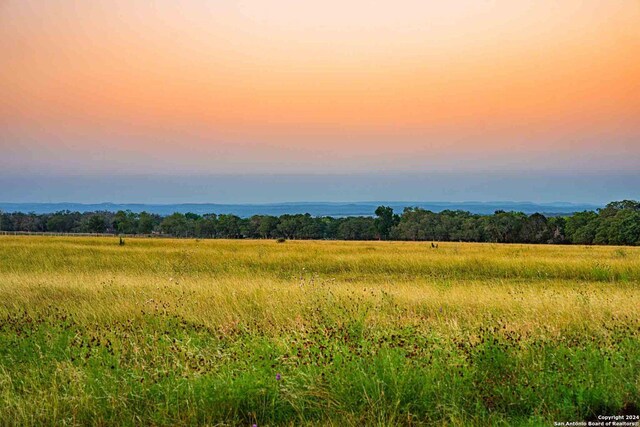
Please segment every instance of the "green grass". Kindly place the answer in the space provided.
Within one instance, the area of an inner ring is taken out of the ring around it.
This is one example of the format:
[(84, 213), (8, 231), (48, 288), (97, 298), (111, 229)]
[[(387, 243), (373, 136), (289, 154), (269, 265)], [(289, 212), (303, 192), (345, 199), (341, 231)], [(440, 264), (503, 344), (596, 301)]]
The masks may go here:
[(1, 237), (0, 243), (0, 424), (9, 425), (363, 425), (551, 425), (555, 421), (574, 421), (633, 410), (640, 405), (640, 248), (471, 244), (442, 243), (434, 250), (428, 244), (395, 242), (302, 242), (127, 239), (124, 247), (114, 238)]

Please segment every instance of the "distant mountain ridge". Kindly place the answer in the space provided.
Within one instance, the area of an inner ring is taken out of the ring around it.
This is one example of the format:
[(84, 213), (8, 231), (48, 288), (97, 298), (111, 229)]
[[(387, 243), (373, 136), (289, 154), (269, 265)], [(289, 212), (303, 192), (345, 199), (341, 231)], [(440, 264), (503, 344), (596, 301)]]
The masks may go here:
[(144, 211), (167, 216), (175, 212), (203, 214), (211, 213), (220, 214), (234, 214), (241, 217), (249, 217), (255, 215), (311, 214), (313, 216), (331, 216), (336, 217), (359, 216), (373, 216), (376, 207), (381, 205), (390, 206), (399, 214), (406, 207), (418, 207), (435, 212), (446, 210), (462, 210), (477, 214), (492, 214), (497, 210), (526, 212), (526, 214), (539, 213), (551, 216), (563, 215), (588, 210), (593, 211), (604, 206), (589, 204), (578, 204), (563, 202), (546, 203), (516, 202), (412, 202), (387, 201), (371, 201), (367, 202), (292, 202), (257, 204), (225, 204), (205, 203), (159, 204), (99, 203), (92, 204), (76, 203), (14, 203), (0, 202), (0, 210), (7, 212), (20, 212), (41, 214), (67, 210), (81, 212), (130, 210), (137, 213)]

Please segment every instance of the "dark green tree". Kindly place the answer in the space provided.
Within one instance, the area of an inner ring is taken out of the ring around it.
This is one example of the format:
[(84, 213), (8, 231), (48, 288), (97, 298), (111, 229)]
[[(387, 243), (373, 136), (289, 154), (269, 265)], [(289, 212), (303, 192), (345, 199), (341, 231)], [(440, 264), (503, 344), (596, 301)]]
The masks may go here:
[(160, 228), (163, 233), (178, 237), (188, 237), (189, 229), (188, 223), (184, 215), (180, 213), (175, 213), (168, 216), (163, 219), (160, 225)]
[(578, 212), (566, 218), (566, 223), (565, 230), (567, 238), (571, 244), (584, 244), (588, 245), (593, 244), (599, 224), (599, 218), (597, 213), (592, 211), (585, 211), (583, 212)]
[(113, 227), (117, 233), (122, 234), (137, 234), (137, 218), (135, 214), (129, 210), (125, 211), (119, 210), (114, 216), (112, 223), (113, 223)]
[(398, 223), (399, 219), (397, 215), (394, 215), (394, 212), (392, 208), (388, 206), (378, 206), (374, 212), (376, 216), (375, 223), (375, 228), (378, 232), (379, 238), (385, 240), (389, 238), (392, 227)]
[(196, 234), (198, 237), (209, 238), (213, 238), (217, 236), (218, 219), (216, 214), (205, 214), (196, 224)]
[(138, 223), (138, 232), (142, 234), (151, 234), (156, 226), (160, 222), (157, 217), (144, 211), (139, 214)]
[(218, 237), (227, 238), (242, 238), (241, 229), (241, 218), (235, 215), (229, 214), (222, 214), (218, 216), (217, 232), (218, 230)]
[(87, 228), (89, 232), (94, 233), (104, 233), (107, 227), (106, 224), (106, 220), (104, 216), (100, 214), (94, 214), (89, 217), (87, 224)]

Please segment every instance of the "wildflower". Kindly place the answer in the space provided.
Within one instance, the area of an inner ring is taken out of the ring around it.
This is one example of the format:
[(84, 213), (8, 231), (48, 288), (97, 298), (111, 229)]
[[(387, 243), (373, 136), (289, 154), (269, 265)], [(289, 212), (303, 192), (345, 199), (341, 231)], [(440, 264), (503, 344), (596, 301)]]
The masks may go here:
[(281, 380), (281, 375), (282, 374), (278, 373), (276, 375), (276, 380), (279, 381)]

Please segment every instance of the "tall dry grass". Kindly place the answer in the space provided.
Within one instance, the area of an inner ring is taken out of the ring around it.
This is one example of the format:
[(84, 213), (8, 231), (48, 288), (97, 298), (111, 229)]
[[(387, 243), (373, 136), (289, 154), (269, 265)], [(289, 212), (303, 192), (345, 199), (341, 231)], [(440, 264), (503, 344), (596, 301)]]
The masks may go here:
[(441, 243), (437, 250), (424, 243), (382, 242), (301, 242), (127, 239), (123, 247), (117, 239), (7, 236), (0, 237), (0, 398), (6, 403), (0, 410), (0, 419), (7, 424), (221, 424), (430, 424), (435, 422), (455, 425), (536, 423), (589, 417), (601, 411), (620, 411), (640, 404), (640, 317), (640, 249), (636, 248)]

